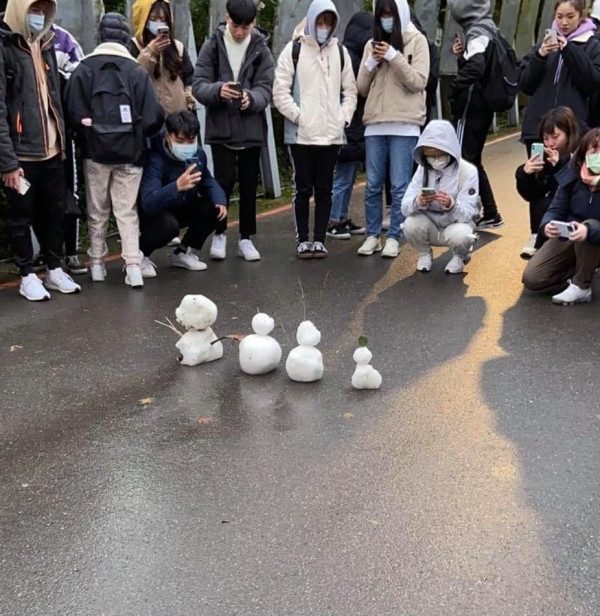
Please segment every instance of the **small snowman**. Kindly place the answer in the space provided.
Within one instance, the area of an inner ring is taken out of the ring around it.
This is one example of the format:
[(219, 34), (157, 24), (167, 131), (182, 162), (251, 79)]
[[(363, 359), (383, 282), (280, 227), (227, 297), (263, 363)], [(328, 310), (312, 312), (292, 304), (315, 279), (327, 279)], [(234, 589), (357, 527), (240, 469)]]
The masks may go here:
[(357, 365), (352, 378), (352, 386), (356, 389), (362, 390), (367, 389), (379, 389), (382, 383), (382, 376), (377, 370), (370, 365), (373, 355), (366, 346), (368, 342), (365, 337), (359, 337), (359, 347), (354, 353), (353, 358)]
[(288, 357), (286, 364), (286, 370), (288, 375), (293, 381), (304, 382), (312, 382), (320, 380), (323, 376), (324, 368), (322, 354), (316, 347), (320, 342), (321, 338), (321, 334), (311, 321), (304, 321), (299, 326), (297, 332), (297, 341), (300, 346), (293, 348)]
[(241, 342), (239, 348), (239, 358), (241, 370), (245, 373), (251, 375), (259, 375), (266, 374), (274, 370), (279, 365), (282, 355), (282, 350), (278, 342), (269, 335), (273, 330), (275, 326), (274, 321), (268, 314), (260, 313), (255, 315), (252, 321), (252, 328), (255, 333), (244, 338)]
[(177, 321), (187, 330), (176, 344), (183, 357), (180, 361), (181, 365), (193, 366), (217, 360), (223, 357), (223, 346), (211, 328), (217, 319), (218, 311), (217, 306), (209, 299), (202, 295), (186, 295), (176, 310)]

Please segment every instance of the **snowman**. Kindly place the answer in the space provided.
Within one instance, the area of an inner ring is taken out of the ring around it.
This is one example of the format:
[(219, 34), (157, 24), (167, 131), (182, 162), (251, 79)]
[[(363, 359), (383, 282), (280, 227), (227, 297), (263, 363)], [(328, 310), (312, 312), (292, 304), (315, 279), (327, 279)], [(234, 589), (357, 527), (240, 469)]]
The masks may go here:
[(244, 338), (241, 342), (239, 348), (239, 356), (240, 366), (243, 372), (250, 375), (257, 375), (266, 374), (272, 371), (279, 365), (282, 355), (282, 350), (278, 342), (269, 335), (273, 330), (275, 326), (274, 321), (268, 314), (260, 313), (255, 315), (252, 321), (252, 328), (255, 333)]
[(362, 390), (367, 389), (379, 389), (382, 382), (382, 376), (370, 363), (373, 357), (372, 354), (366, 346), (360, 346), (354, 353), (353, 358), (357, 365), (352, 378), (352, 386), (356, 389)]
[(299, 326), (297, 332), (297, 341), (300, 346), (293, 348), (288, 357), (286, 364), (286, 370), (288, 375), (293, 381), (304, 382), (312, 382), (320, 380), (323, 376), (324, 368), (322, 354), (316, 347), (320, 342), (321, 338), (321, 334), (311, 321), (304, 321)]
[(218, 311), (217, 306), (209, 299), (202, 295), (186, 295), (175, 312), (177, 320), (187, 331), (179, 340), (176, 345), (183, 356), (179, 363), (188, 366), (193, 366), (217, 360), (223, 357), (223, 346), (211, 328), (217, 319)]

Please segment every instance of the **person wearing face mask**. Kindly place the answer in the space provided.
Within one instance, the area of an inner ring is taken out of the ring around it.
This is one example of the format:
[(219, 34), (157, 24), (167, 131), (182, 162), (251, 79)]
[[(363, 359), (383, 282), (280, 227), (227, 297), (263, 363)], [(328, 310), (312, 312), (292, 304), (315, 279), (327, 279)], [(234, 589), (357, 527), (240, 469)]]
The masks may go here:
[(554, 9), (554, 21), (551, 28), (553, 35), (549, 34), (524, 57), (520, 66), (520, 90), (530, 97), (524, 116), (521, 137), (530, 155), (531, 144), (538, 139), (538, 129), (542, 116), (551, 109), (558, 106), (570, 107), (584, 132), (588, 127), (598, 125), (600, 118), (594, 117), (594, 102), (597, 98), (596, 94), (600, 86), (600, 41), (594, 37), (596, 26), (592, 20), (586, 18), (586, 0), (557, 0)]
[[(571, 305), (592, 302), (592, 282), (596, 271), (600, 264), (600, 129), (596, 128), (589, 131), (582, 140), (570, 164), (555, 176), (559, 187), (541, 222), (539, 232), (546, 240), (529, 262), (523, 274), (523, 284), (528, 290), (541, 292), (554, 291), (566, 287), (563, 291), (552, 297), (552, 302), (561, 305)], [(569, 224), (561, 227), (556, 222)]]
[(402, 203), (402, 212), (406, 219), (403, 226), (405, 238), (418, 252), (417, 272), (430, 272), (432, 268), (432, 246), (447, 246), (453, 254), (444, 271), (449, 274), (461, 274), (470, 257), (476, 237), (474, 229), (479, 212), (478, 172), (476, 167), (461, 158), (460, 147), (454, 127), (449, 122), (442, 120), (433, 120), (426, 126), (414, 152), (414, 159), (418, 166)]
[(529, 209), (531, 234), (529, 240), (522, 250), (520, 256), (525, 259), (531, 258), (543, 241), (543, 236), (537, 236), (541, 221), (553, 198), (558, 186), (555, 175), (570, 162), (571, 155), (580, 144), (580, 133), (578, 124), (572, 110), (566, 107), (559, 107), (548, 112), (542, 119), (539, 130), (539, 138), (545, 148), (542, 156), (537, 155), (531, 156), (525, 164), (518, 167), (516, 171), (516, 184), (517, 190), (522, 198), (529, 202)]
[(140, 246), (148, 263), (153, 252), (167, 244), (171, 238), (178, 234), (181, 228), (187, 227), (187, 231), (180, 244), (170, 253), (170, 266), (201, 272), (208, 267), (199, 259), (196, 252), (202, 249), (204, 242), (227, 216), (226, 194), (208, 170), (206, 154), (199, 145), (199, 123), (195, 113), (184, 111), (168, 115), (165, 130), (153, 139), (152, 150), (144, 170), (140, 193), (141, 221)]
[[(367, 237), (357, 254), (368, 256), (380, 251), (383, 257), (394, 258), (398, 255), (404, 217), (401, 209), (402, 201), (411, 177), (413, 166), (413, 152), (420, 134), (420, 127), (427, 121), (426, 90), (430, 69), (429, 50), (426, 37), (417, 30), (410, 18), (410, 10), (406, 0), (377, 0), (374, 6), (375, 14), (373, 39), (365, 48), (358, 76), (359, 94), (367, 98), (363, 120), (365, 127), (367, 185), (365, 195)], [(388, 169), (391, 185), (392, 202), (390, 212), (390, 224), (384, 249), (380, 240), (383, 218), (383, 197)]]
[[(256, 27), (257, 3), (253, 0), (228, 0), (226, 4), (226, 23), (218, 26), (214, 34), (203, 46), (199, 54), (194, 75), (193, 94), (206, 108), (206, 142), (211, 146), (216, 179), (230, 198), (237, 178), (239, 186), (239, 230), (238, 255), (249, 261), (260, 261), (260, 254), (250, 238), (256, 234), (256, 198), (262, 147), (266, 145), (268, 132), (265, 111), (271, 101), (274, 75), (274, 61), (267, 44), (269, 37), (267, 32)], [(220, 223), (213, 238), (210, 253), (212, 259), (221, 260), (226, 257), (226, 239), (227, 219)]]
[[(56, 11), (56, 2), (52, 0), (9, 0), (0, 27), (0, 65), (4, 73), (0, 82), (0, 171), (8, 204), (7, 230), (13, 252), (22, 277), (19, 293), (30, 301), (48, 300), (50, 296), (48, 289), (66, 293), (76, 293), (81, 289), (61, 268), (61, 258), (64, 224), (66, 186), (63, 159), (65, 144), (65, 129), (61, 104), (59, 74), (53, 46), (55, 36), (50, 30)], [(34, 272), (34, 254), (31, 236), (32, 226), (41, 244), (42, 255), (49, 270), (44, 286)]]
[(132, 22), (135, 35), (128, 44), (128, 50), (148, 72), (151, 78), (160, 102), (166, 114), (187, 109), (195, 110), (197, 105), (191, 91), (193, 71), (193, 66), (183, 43), (175, 39), (172, 12), (169, 0), (136, 0), (132, 6)]
[[(313, 0), (308, 11), (306, 20), (297, 26), (292, 40), (280, 54), (277, 64), (273, 94), (274, 103), (285, 118), (285, 142), (289, 147), (294, 170), (294, 196), (293, 205), (297, 245), (296, 254), (299, 259), (326, 258), (325, 240), (332, 204), (332, 191), (335, 165), (340, 147), (344, 142), (344, 130), (351, 123), (357, 103), (356, 82), (350, 57), (335, 35), (339, 21), (337, 10), (331, 0)], [(315, 215), (312, 242), (309, 233), (309, 202), (313, 193), (315, 200)], [(294, 61), (294, 48), (299, 54)]]
[(99, 31), (99, 46), (81, 62), (70, 77), (65, 98), (69, 122), (75, 131), (84, 161), (89, 239), (90, 275), (94, 282), (103, 282), (106, 276), (104, 261), (107, 253), (106, 236), (111, 208), (117, 221), (126, 271), (125, 283), (134, 288), (143, 287), (143, 277), (152, 275), (152, 266), (144, 267), (143, 256), (139, 247), (139, 222), (136, 204), (146, 147), (146, 139), (160, 130), (164, 115), (147, 72), (131, 57), (126, 47), (130, 38), (130, 29), (125, 17), (117, 13), (107, 13), (101, 20)]

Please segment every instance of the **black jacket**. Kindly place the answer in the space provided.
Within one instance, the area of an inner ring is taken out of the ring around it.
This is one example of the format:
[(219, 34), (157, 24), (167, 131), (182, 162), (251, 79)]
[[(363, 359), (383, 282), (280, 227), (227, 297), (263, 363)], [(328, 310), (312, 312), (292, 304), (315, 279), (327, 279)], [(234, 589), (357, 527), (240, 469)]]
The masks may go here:
[(198, 57), (193, 80), (193, 96), (206, 107), (206, 132), (205, 141), (209, 144), (224, 144), (236, 147), (262, 146), (266, 144), (267, 134), (266, 118), (264, 112), (271, 102), (274, 77), (274, 63), (272, 55), (267, 45), (267, 34), (255, 27), (251, 35), (251, 39), (238, 78), (244, 91), (248, 92), (250, 99), (250, 107), (244, 112), (230, 102), (221, 99), (220, 90), (223, 83), (234, 81), (224, 41), (224, 25), (220, 25), (214, 34), (203, 46)]
[(186, 171), (186, 163), (175, 158), (165, 144), (165, 131), (152, 138), (152, 145), (148, 159), (145, 165), (140, 190), (140, 205), (146, 215), (155, 215), (167, 210), (173, 210), (188, 205), (200, 196), (214, 205), (226, 205), (227, 201), (224, 191), (208, 170), (206, 154), (200, 147), (197, 152), (198, 164), (197, 171), (202, 172), (202, 178), (196, 189), (184, 192), (178, 192), (176, 183), (178, 178)]
[(534, 174), (527, 174), (524, 169), (525, 165), (518, 166), (515, 174), (516, 180), (516, 187), (519, 194), (525, 201), (530, 202), (538, 201), (542, 199), (546, 199), (549, 205), (553, 198), (558, 187), (558, 183), (555, 176), (570, 162), (570, 155), (558, 161), (556, 167), (552, 167), (547, 161), (541, 172)]
[[(590, 124), (590, 99), (600, 87), (600, 42), (592, 36), (586, 43), (570, 41), (562, 52), (556, 51), (543, 58), (538, 53), (539, 45), (535, 46), (523, 59), (520, 66), (520, 90), (531, 97), (525, 111), (522, 132), (522, 140), (535, 140), (539, 134), (539, 126), (542, 116), (550, 110), (558, 106), (566, 106), (571, 108), (585, 130)], [(554, 85), (555, 76), (561, 54), (563, 62), (559, 83)]]
[[(560, 171), (556, 176), (558, 188), (551, 204), (541, 222), (539, 233), (543, 235), (544, 227), (553, 220), (568, 222), (576, 221), (581, 223), (590, 219), (600, 220), (600, 191), (592, 192), (589, 186), (582, 182), (579, 176), (579, 168), (570, 163)], [(600, 227), (591, 227), (586, 242), (596, 245), (600, 245)]]
[[(450, 99), (450, 105), (453, 116), (457, 119), (461, 118), (468, 103), (469, 106), (469, 113), (476, 113), (487, 108), (483, 100), (482, 87), (486, 77), (492, 51), (492, 46), (493, 42), (490, 40), (484, 52), (475, 54), (466, 60), (462, 56), (458, 58), (458, 68), (457, 73), (451, 84)], [(473, 86), (472, 94), (469, 102), (469, 89)]]
[[(353, 15), (345, 30), (343, 43), (349, 54), (355, 75), (358, 75), (365, 45), (372, 38), (374, 17), (372, 13), (365, 11), (361, 11)], [(361, 162), (365, 160), (365, 127), (362, 122), (366, 100), (364, 97), (358, 96), (356, 109), (351, 123), (346, 129), (346, 143), (342, 146), (338, 158), (342, 162)]]
[[(10, 27), (3, 20), (0, 24), (0, 174), (17, 170), (20, 166), (19, 158), (44, 159), (48, 157), (47, 128), (47, 120), (44, 109), (40, 103), (38, 84), (33, 61), (29, 46), (21, 35), (11, 31)], [(54, 48), (54, 33), (49, 32), (42, 37), (40, 44), (45, 64), (49, 95), (49, 112), (56, 123), (60, 145), (64, 150), (65, 140), (65, 129), (61, 104), (60, 81)]]
[[(134, 106), (132, 114), (143, 137), (150, 137), (161, 129), (164, 119), (164, 114), (153, 87), (152, 82), (146, 70), (131, 58), (123, 45), (107, 43), (97, 47), (94, 53), (82, 60), (69, 79), (65, 100), (68, 122), (75, 133), (84, 157), (94, 159), (94, 150), (93, 133), (89, 128), (82, 125), (81, 120), (91, 116), (90, 109), (94, 77), (107, 62), (114, 63), (123, 74), (130, 85)], [(139, 159), (135, 162), (139, 165), (143, 164), (144, 148), (141, 144)], [(116, 53), (109, 47), (115, 47), (120, 50)]]

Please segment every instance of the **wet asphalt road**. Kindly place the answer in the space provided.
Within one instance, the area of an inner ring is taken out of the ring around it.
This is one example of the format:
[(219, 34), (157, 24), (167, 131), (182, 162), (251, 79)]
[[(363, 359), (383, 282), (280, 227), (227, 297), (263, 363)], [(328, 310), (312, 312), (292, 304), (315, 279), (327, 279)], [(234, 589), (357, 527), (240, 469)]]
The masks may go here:
[[(600, 421), (598, 377), (600, 287), (594, 304), (569, 308), (552, 307), (549, 298), (522, 294), (520, 249), (528, 234), (527, 209), (514, 192), (513, 171), (523, 154), (515, 139), (488, 147), (487, 162), (507, 225), (499, 233), (485, 233), (465, 277), (444, 277), (445, 256), (438, 257), (431, 275), (414, 274), (415, 253), (405, 246), (396, 261), (354, 256), (359, 240), (330, 242), (331, 258), (319, 263), (295, 260), (289, 212), (260, 222), (262, 262), (249, 265), (235, 258), (230, 233), (230, 258), (202, 273), (169, 270), (161, 253), (159, 276), (139, 292), (123, 287), (119, 264), (111, 264), (105, 285), (85, 283), (80, 297), (57, 296), (43, 305), (28, 304), (13, 290), (0, 290), (0, 613), (4, 616), (223, 616), (242, 615), (563, 616), (600, 614)], [(227, 343), (223, 361), (192, 369), (177, 365), (174, 334), (153, 322), (170, 316), (185, 293), (205, 293), (219, 305), (217, 334), (246, 333), (257, 308), (274, 316), (285, 355), (292, 346), (296, 327), (306, 314), (322, 330), (326, 375), (318, 385), (289, 383), (283, 368), (264, 378), (241, 375), (234, 343)], [(364, 333), (385, 381), (380, 392), (355, 392), (350, 388), (355, 342)]]

